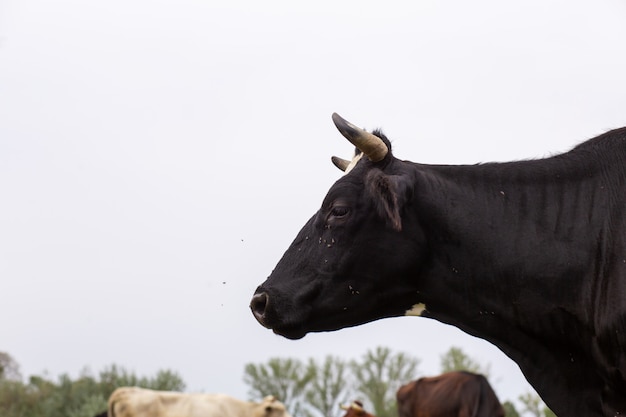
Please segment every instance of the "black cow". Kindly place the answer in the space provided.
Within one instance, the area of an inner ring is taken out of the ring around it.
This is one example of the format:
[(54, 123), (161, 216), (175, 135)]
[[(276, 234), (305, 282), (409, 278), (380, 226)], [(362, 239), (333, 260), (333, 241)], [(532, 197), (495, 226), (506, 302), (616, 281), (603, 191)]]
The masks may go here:
[(381, 132), (367, 133), (333, 114), (333, 119), (340, 132), (361, 150), (353, 162), (334, 161), (348, 172), (331, 187), (318, 212), (305, 224), (268, 279), (257, 288), (250, 305), (254, 315), (261, 324), (288, 338), (299, 339), (309, 332), (336, 330), (391, 316), (419, 315), (452, 324), (468, 333), (490, 341), (513, 359), (550, 408), (562, 416), (606, 416), (626, 413), (626, 128), (613, 130), (577, 146), (569, 152), (545, 159), (466, 166), (427, 165), (398, 160), (392, 155), (390, 142)]
[(424, 377), (410, 382), (400, 387), (396, 394), (399, 417), (505, 417), (505, 411), (495, 393), (486, 378), (482, 375), (464, 371), (454, 371), (431, 377)]

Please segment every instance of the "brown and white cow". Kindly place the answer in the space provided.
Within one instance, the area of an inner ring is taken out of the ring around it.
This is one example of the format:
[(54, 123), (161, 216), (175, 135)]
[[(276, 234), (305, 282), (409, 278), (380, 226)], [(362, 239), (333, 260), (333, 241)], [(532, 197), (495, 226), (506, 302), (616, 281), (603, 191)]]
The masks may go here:
[(108, 404), (108, 417), (291, 417), (282, 403), (272, 396), (267, 396), (260, 402), (243, 401), (233, 397), (223, 394), (187, 393), (164, 391), (158, 391), (135, 387), (122, 387), (117, 389), (111, 394)]
[(363, 405), (360, 401), (354, 401), (348, 405), (341, 405), (340, 408), (346, 411), (343, 417), (377, 417), (369, 413), (364, 410)]
[(460, 372), (449, 372), (433, 377), (424, 377), (401, 386), (397, 392), (398, 417), (504, 417), (504, 410), (497, 397), (486, 378), (482, 375), (462, 371)]

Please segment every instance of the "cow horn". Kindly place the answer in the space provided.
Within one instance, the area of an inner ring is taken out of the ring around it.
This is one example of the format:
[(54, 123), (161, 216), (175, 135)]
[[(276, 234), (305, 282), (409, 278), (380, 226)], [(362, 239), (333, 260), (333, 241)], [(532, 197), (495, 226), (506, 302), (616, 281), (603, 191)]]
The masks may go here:
[(337, 113), (333, 113), (332, 118), (335, 125), (342, 135), (367, 156), (373, 162), (379, 162), (385, 157), (388, 152), (388, 148), (384, 141), (375, 135), (355, 126), (341, 117)]
[(342, 171), (346, 171), (346, 170), (350, 164), (350, 161), (334, 156), (332, 156), (331, 159), (334, 165)]
[(355, 410), (356, 412), (360, 413), (364, 412), (364, 410), (358, 401), (353, 401), (351, 404), (347, 405), (340, 405), (340, 408), (347, 411), (351, 409)]
[(357, 401), (353, 401), (350, 405), (350, 408), (354, 409), (355, 411), (359, 412), (359, 413), (364, 411), (362, 407)]

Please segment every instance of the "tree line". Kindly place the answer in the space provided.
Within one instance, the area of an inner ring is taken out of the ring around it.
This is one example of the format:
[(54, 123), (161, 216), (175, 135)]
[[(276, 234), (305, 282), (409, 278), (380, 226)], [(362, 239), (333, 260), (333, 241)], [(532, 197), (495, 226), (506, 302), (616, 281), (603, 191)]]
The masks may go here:
[[(419, 377), (419, 359), (405, 353), (393, 352), (383, 346), (368, 351), (359, 359), (346, 360), (336, 356), (328, 355), (322, 360), (311, 358), (305, 361), (293, 358), (271, 358), (265, 363), (250, 363), (244, 365), (243, 380), (248, 387), (249, 400), (257, 400), (271, 394), (280, 399), (293, 417), (338, 417), (344, 414), (338, 407), (357, 399), (364, 404), (367, 410), (378, 417), (397, 417), (395, 393), (400, 386)], [(93, 417), (107, 408), (107, 399), (118, 386), (138, 386), (155, 390), (184, 391), (186, 384), (177, 372), (170, 370), (160, 370), (153, 376), (139, 376), (117, 365), (107, 366), (95, 376), (85, 370), (75, 379), (64, 373), (54, 380), (45, 376), (30, 376), (25, 382), (20, 374), (18, 365), (8, 353), (0, 352), (0, 417)], [(555, 417), (536, 394), (526, 393), (517, 399), (523, 407), (518, 411), (512, 401), (502, 399), (507, 417)], [(441, 373), (454, 370), (465, 370), (482, 374), (489, 378), (489, 367), (483, 366), (463, 353), (461, 349), (453, 347), (441, 357)]]
[(109, 396), (119, 386), (139, 386), (152, 389), (162, 390), (183, 391), (185, 387), (185, 383), (178, 373), (170, 370), (159, 370), (154, 377), (139, 377), (134, 373), (116, 365), (107, 366), (96, 376), (91, 375), (88, 371), (84, 370), (78, 378), (73, 379), (67, 374), (59, 375), (56, 381), (44, 376), (30, 376), (24, 383), (19, 372), (19, 365), (6, 353), (0, 351), (0, 416), (5, 417), (93, 417), (107, 409), (107, 401)]

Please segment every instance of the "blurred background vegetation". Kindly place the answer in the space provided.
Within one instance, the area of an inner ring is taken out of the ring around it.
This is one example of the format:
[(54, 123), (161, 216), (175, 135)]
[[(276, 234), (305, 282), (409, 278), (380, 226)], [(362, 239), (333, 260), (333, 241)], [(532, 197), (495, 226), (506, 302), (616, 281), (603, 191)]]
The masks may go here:
[[(272, 358), (266, 363), (244, 365), (243, 379), (248, 387), (248, 400), (259, 400), (267, 395), (274, 395), (284, 403), (293, 417), (338, 417), (344, 413), (338, 406), (356, 400), (361, 401), (367, 410), (378, 417), (397, 417), (395, 393), (400, 386), (423, 375), (419, 371), (419, 359), (404, 353), (393, 352), (383, 346), (367, 352), (359, 360), (347, 360), (330, 355), (323, 360), (310, 359), (306, 361), (290, 358)], [(175, 391), (185, 391), (185, 383), (178, 373), (172, 370), (160, 370), (153, 376), (138, 376), (114, 364), (106, 367), (95, 376), (86, 368), (75, 380), (65, 373), (54, 380), (46, 376), (30, 376), (24, 379), (20, 373), (19, 365), (7, 352), (0, 352), (0, 417), (93, 417), (107, 410), (107, 399), (118, 386), (136, 386), (158, 390)], [(516, 399), (517, 408), (512, 400), (500, 398), (505, 408), (507, 417), (555, 417), (536, 394), (526, 393)], [(484, 374), (489, 380), (489, 365), (483, 366), (466, 355), (460, 348), (452, 347), (441, 358), (441, 372), (464, 370)]]

